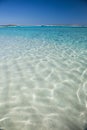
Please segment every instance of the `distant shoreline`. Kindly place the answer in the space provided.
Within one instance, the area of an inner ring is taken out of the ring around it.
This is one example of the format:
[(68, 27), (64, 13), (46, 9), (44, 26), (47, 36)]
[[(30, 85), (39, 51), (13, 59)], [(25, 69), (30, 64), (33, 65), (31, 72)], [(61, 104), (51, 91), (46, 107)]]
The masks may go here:
[(0, 25), (0, 27), (16, 27), (20, 26), (18, 27), (25, 26), (32, 26), (30, 27), (35, 26), (39, 26), (44, 27), (49, 26), (53, 26), (66, 27), (87, 27), (87, 25), (80, 25), (70, 24), (66, 24), (62, 25), (64, 24), (60, 24), (54, 25), (56, 24), (52, 25), (54, 24), (51, 25), (47, 24), (48, 25), (41, 24), (43, 25), (20, 25), (10, 24), (8, 25)]

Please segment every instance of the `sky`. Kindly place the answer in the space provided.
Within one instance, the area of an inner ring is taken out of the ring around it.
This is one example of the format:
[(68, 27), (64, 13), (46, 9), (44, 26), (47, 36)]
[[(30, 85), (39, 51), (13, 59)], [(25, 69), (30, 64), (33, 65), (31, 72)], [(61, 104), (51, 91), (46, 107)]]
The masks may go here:
[(31, 25), (48, 24), (78, 24), (87, 25), (87, 0), (0, 0), (0, 25), (9, 24), (27, 25)]

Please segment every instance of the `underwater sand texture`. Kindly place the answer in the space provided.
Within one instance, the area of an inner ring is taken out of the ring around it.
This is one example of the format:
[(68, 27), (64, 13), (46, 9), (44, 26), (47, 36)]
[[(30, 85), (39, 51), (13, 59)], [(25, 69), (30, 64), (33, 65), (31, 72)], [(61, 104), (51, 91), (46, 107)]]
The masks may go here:
[(10, 27), (11, 28), (6, 28), (0, 29), (0, 128), (3, 128), (3, 130), (83, 130), (85, 125), (87, 122), (87, 28), (81, 28), (45, 27), (18, 27), (14, 28)]

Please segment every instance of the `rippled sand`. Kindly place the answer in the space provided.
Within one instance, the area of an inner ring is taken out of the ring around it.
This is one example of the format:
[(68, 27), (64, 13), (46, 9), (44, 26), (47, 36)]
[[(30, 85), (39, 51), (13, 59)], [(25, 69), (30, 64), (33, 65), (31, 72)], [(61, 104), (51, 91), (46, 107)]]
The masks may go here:
[[(25, 32), (27, 34), (24, 37), (15, 33), (15, 36), (10, 36), (6, 34), (0, 36), (0, 128), (3, 128), (5, 130), (82, 130), (87, 123), (87, 48), (86, 50), (87, 45), (86, 40), (87, 42), (87, 37), (86, 35), (87, 29), (82, 30), (77, 28), (78, 34), (76, 31), (77, 40), (74, 35), (69, 34), (70, 30), (65, 29), (63, 34), (63, 30), (54, 29), (53, 39), (50, 30), (48, 30), (48, 34), (44, 29), (44, 37), (40, 32), (36, 33), (36, 32), (31, 33), (31, 38), (27, 36), (29, 30)], [(62, 35), (63, 36), (59, 36), (58, 31), (61, 31)], [(81, 35), (84, 38), (82, 42), (80, 39)], [(36, 35), (41, 35), (40, 40)], [(83, 32), (79, 36), (79, 30)], [(22, 29), (18, 32), (24, 31)], [(75, 31), (72, 27), (71, 30)], [(54, 37), (56, 33), (56, 38)], [(64, 35), (67, 34), (67, 36)], [(42, 32), (43, 34), (43, 29)]]

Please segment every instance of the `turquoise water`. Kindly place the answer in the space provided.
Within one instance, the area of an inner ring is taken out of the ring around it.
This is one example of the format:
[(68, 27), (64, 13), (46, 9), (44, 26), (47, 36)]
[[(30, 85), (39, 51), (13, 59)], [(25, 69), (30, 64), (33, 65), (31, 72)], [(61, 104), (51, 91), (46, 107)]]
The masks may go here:
[(87, 123), (87, 28), (77, 27), (61, 27), (53, 26), (41, 27), (37, 26), (27, 27), (19, 26), (21, 27), (12, 27), (0, 28), (0, 128), (3, 128), (5, 130), (82, 130)]

